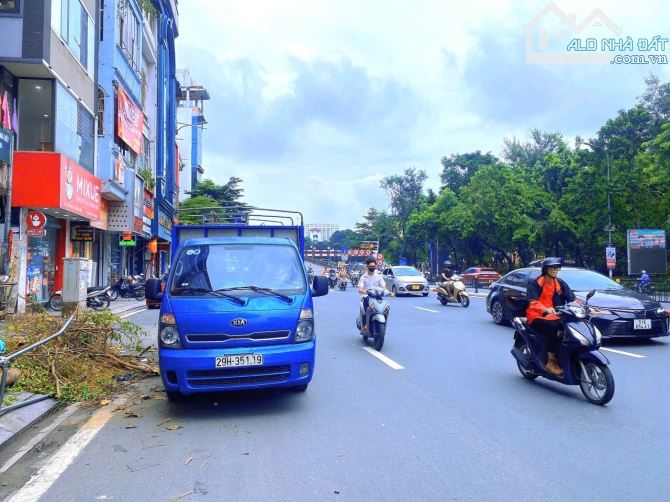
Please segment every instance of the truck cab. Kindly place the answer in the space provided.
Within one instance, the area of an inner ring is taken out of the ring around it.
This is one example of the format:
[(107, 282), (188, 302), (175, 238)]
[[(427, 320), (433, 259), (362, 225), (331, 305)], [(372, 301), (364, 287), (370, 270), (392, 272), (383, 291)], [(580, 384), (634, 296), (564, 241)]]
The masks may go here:
[(164, 291), (160, 292), (160, 284), (147, 283), (147, 295), (160, 300), (158, 347), (160, 374), (169, 398), (175, 399), (187, 394), (269, 387), (285, 387), (300, 391), (306, 390), (314, 371), (316, 335), (312, 297), (328, 293), (327, 278), (317, 278), (310, 287), (301, 252), (302, 225), (261, 225), (217, 223), (212, 224), (175, 226), (172, 233), (174, 250)]

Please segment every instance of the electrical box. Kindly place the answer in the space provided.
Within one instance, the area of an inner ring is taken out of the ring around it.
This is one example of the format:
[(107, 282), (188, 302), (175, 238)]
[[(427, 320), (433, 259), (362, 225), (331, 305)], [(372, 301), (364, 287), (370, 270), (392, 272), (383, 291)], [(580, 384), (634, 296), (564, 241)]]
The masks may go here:
[(78, 258), (71, 257), (64, 258), (62, 299), (64, 303), (77, 303), (86, 301), (87, 292), (90, 282), (91, 261), (84, 258)]

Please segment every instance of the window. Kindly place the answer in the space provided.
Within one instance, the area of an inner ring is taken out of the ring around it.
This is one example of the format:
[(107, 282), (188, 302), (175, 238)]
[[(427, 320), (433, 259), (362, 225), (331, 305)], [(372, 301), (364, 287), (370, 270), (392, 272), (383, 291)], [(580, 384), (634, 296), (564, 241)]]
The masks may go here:
[(20, 13), (20, 0), (0, 0), (0, 14), (16, 14)]
[(128, 0), (119, 0), (117, 8), (117, 17), (119, 24), (119, 37), (118, 44), (128, 60), (128, 61), (135, 71), (139, 71), (140, 63), (140, 52), (139, 48), (141, 35), (140, 34), (140, 23)]
[(86, 70), (88, 74), (92, 76), (94, 72), (95, 35), (94, 24), (92, 19), (79, 0), (52, 0), (51, 24), (52, 30), (58, 34)]
[(102, 87), (98, 87), (97, 96), (97, 121), (98, 119), (97, 128), (97, 134), (100, 136), (104, 135), (104, 119), (105, 97), (105, 92)]
[(92, 172), (93, 168), (94, 132), (94, 117), (59, 83), (56, 88), (56, 150), (66, 155), (83, 167)]
[(146, 70), (143, 68), (141, 72), (141, 92), (140, 101), (142, 109), (145, 110), (146, 108), (146, 103), (148, 88)]
[(516, 271), (511, 273), (507, 276), (506, 283), (513, 286), (524, 287), (526, 286), (527, 273), (524, 271)]
[(19, 84), (18, 102), (19, 120), (21, 127), (18, 149), (30, 151), (53, 151), (52, 125), (53, 121), (53, 103), (52, 80), (20, 79)]

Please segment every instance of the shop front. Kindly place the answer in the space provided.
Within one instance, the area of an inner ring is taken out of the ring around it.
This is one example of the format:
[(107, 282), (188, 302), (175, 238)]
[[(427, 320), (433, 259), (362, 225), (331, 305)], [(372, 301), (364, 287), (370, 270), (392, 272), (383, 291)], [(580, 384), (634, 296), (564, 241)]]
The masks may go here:
[(101, 225), (100, 180), (68, 157), (57, 153), (15, 151), (12, 184), (12, 206), (21, 209), (21, 226), (15, 238), (21, 242), (22, 255), (21, 275), (25, 279), (19, 282), (19, 292), (24, 291), (26, 297), (38, 302), (45, 302), (53, 292), (62, 288), (63, 278), (62, 260), (66, 257), (77, 256), (88, 258), (95, 264), (90, 281), (94, 285), (97, 281), (97, 269), (99, 258), (99, 244), (103, 233), (90, 224)]

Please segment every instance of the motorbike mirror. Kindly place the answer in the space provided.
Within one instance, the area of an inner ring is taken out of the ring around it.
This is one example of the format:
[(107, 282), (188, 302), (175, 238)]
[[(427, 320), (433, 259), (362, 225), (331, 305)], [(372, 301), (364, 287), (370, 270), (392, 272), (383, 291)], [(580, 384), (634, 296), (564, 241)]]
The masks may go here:
[(312, 296), (316, 297), (321, 296), (327, 295), (329, 289), (328, 278), (320, 276), (315, 276), (312, 283)]
[(593, 289), (587, 294), (586, 299), (587, 304), (589, 300), (589, 299), (593, 297), (595, 295), (596, 291), (597, 290)]

